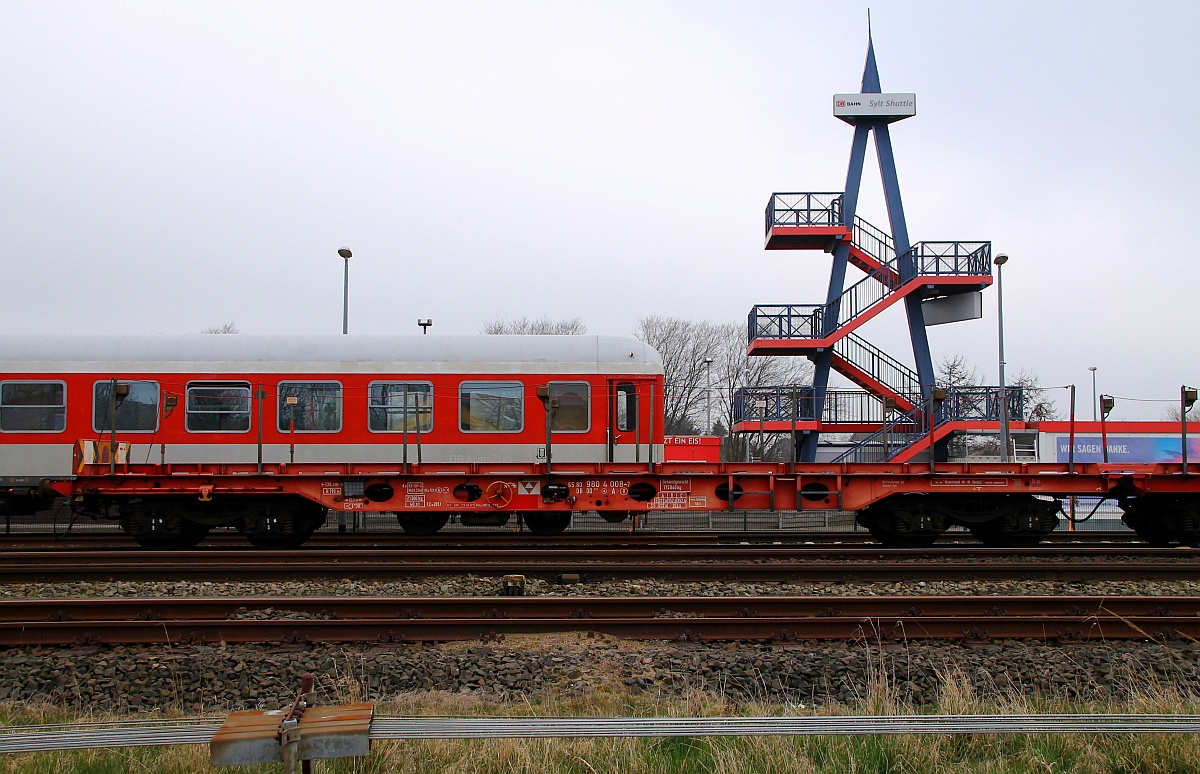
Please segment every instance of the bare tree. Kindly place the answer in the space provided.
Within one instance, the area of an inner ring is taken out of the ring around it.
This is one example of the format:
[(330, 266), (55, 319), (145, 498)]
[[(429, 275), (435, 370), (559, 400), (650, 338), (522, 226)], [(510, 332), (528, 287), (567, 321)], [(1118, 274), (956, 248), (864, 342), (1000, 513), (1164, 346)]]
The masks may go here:
[[(976, 366), (970, 364), (960, 352), (943, 357), (937, 364), (936, 370), (937, 385), (948, 390), (959, 390), (960, 394), (951, 398), (959, 402), (960, 408), (966, 408), (966, 401), (974, 401), (981, 412), (985, 398), (982, 394), (976, 395), (968, 389), (980, 386)], [(963, 457), (974, 454), (998, 455), (1000, 446), (997, 439), (986, 436), (956, 433), (948, 439), (948, 454), (952, 457)]]
[(235, 322), (227, 322), (217, 326), (212, 326), (204, 328), (201, 332), (203, 334), (237, 334), (241, 332)]
[[(710, 323), (690, 321), (680, 318), (651, 316), (639, 319), (634, 330), (634, 336), (655, 349), (663, 358), (665, 378), (665, 409), (664, 432), (669, 435), (697, 434), (705, 423), (704, 391), (709, 370), (704, 361), (711, 357), (715, 359), (718, 349), (719, 327)], [(704, 430), (711, 433), (711, 427)]]
[[(740, 387), (790, 386), (799, 385), (806, 387), (811, 383), (811, 364), (804, 358), (748, 357), (744, 326), (736, 323), (720, 324), (676, 318), (651, 316), (639, 320), (633, 335), (657, 350), (663, 358), (666, 384), (666, 417), (664, 425), (667, 434), (713, 434), (726, 436), (734, 422), (735, 394)], [(786, 459), (789, 440), (772, 434), (727, 438), (722, 451), (726, 459), (743, 459), (749, 442), (754, 456), (764, 459)], [(707, 427), (710, 413), (714, 423)]]
[[(740, 387), (810, 387), (812, 379), (812, 363), (803, 357), (777, 357), (751, 356), (747, 354), (746, 333), (743, 325), (734, 322), (718, 326), (720, 347), (715, 355), (714, 370), (714, 399), (720, 407), (719, 415), (724, 428), (732, 427), (735, 420), (735, 395)], [(723, 457), (727, 460), (745, 459), (747, 444), (752, 457), (765, 460), (789, 460), (791, 438), (785, 435), (751, 433), (729, 437), (723, 447)]]
[(1022, 369), (1017, 375), (1013, 385), (1023, 391), (1023, 417), (1026, 422), (1037, 422), (1054, 420), (1059, 418), (1057, 406), (1047, 394), (1047, 389), (1042, 387), (1038, 375), (1026, 369)]
[(968, 363), (965, 357), (960, 352), (942, 358), (937, 365), (937, 382), (940, 387), (948, 388), (965, 387), (974, 387), (979, 385), (979, 381), (976, 368)]
[[(1179, 404), (1167, 408), (1164, 413), (1164, 419), (1170, 421), (1177, 422), (1181, 421)], [(1200, 402), (1187, 412), (1186, 416), (1188, 422), (1200, 421)]]
[(524, 316), (510, 320), (498, 316), (493, 320), (486, 323), (481, 332), (488, 335), (581, 335), (586, 333), (587, 329), (579, 317), (560, 320), (556, 320), (546, 317), (533, 320)]
[[(976, 367), (968, 362), (960, 352), (942, 359), (937, 365), (937, 380), (939, 386), (964, 391), (956, 397), (960, 409), (969, 410), (973, 400), (975, 410), (982, 412), (986, 398), (982, 391), (975, 393), (969, 389), (980, 386)], [(1009, 391), (1021, 390), (1023, 397), (1022, 419), (1029, 423), (1058, 419), (1058, 410), (1047, 389), (1041, 386), (1040, 377), (1029, 369), (1022, 369), (1009, 383)], [(988, 435), (957, 435), (949, 440), (951, 456), (982, 455), (999, 455), (998, 439)]]

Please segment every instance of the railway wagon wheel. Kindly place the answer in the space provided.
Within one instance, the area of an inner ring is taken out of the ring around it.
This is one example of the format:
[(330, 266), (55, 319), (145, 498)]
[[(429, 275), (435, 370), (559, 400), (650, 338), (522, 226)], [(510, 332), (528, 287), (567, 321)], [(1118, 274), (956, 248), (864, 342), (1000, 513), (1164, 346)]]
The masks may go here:
[(121, 506), (120, 526), (125, 533), (133, 538), (142, 548), (165, 551), (190, 549), (200, 543), (209, 533), (209, 526), (190, 520), (176, 509), (144, 503), (132, 503)]
[[(1124, 498), (1118, 502), (1123, 511), (1122, 521), (1144, 541), (1154, 547), (1168, 547), (1178, 541), (1186, 546), (1197, 538), (1195, 526), (1198, 520), (1195, 515), (1188, 519), (1186, 507), (1181, 508), (1178, 499), (1154, 494), (1136, 498)], [(1195, 514), (1200, 514), (1200, 509), (1194, 509)]]
[(397, 520), (403, 531), (407, 534), (415, 536), (427, 536), (435, 534), (447, 524), (449, 519), (449, 514), (443, 513), (396, 513)]
[(985, 522), (969, 524), (968, 528), (972, 535), (986, 546), (1002, 548), (1028, 548), (1036, 546), (1042, 542), (1044, 535), (1040, 534), (1014, 534), (1005, 531), (1004, 518), (1000, 518)]
[(856, 521), (870, 532), (874, 538), (887, 547), (902, 548), (925, 548), (931, 546), (945, 530), (946, 524), (941, 514), (932, 511), (920, 497), (901, 495), (871, 505), (856, 515)]
[(178, 526), (170, 528), (154, 528), (158, 525), (152, 525), (150, 530), (131, 532), (122, 518), (121, 528), (133, 538), (143, 548), (151, 550), (161, 550), (165, 551), (186, 550), (193, 548), (201, 542), (209, 533), (209, 527), (185, 520)]
[(307, 502), (289, 502), (271, 506), (239, 520), (235, 526), (251, 545), (261, 550), (285, 550), (299, 547), (325, 522), (326, 510), (323, 506)]
[(561, 534), (570, 525), (571, 517), (570, 512), (551, 512), (545, 513), (531, 512), (522, 514), (523, 523), (534, 535), (543, 536), (553, 536)]

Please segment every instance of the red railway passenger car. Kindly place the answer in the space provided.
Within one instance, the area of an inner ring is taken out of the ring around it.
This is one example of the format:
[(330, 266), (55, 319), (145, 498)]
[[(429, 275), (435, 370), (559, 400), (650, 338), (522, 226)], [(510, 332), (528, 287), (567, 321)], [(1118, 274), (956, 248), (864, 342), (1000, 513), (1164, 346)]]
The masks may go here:
[[(55, 495), (44, 482), (71, 479), (80, 453), (78, 438), (92, 455), (116, 451), (111, 464), (156, 463), (179, 470), (188, 465), (252, 464), (258, 467), (291, 464), (343, 465), (612, 463), (662, 460), (663, 368), (659, 354), (638, 340), (599, 336), (162, 336), (11, 336), (0, 340), (0, 503), (11, 514), (46, 506)], [(122, 527), (146, 546), (178, 547), (196, 543), (214, 525), (234, 525), (258, 545), (298, 545), (324, 521), (325, 507), (286, 495), (273, 498), (223, 498), (220, 507), (187, 499), (131, 498), (119, 505)], [(401, 525), (411, 532), (432, 532), (446, 522), (448, 512), (400, 514)], [(526, 519), (534, 531), (560, 532), (570, 519), (557, 514)], [(478, 523), (502, 523), (510, 514), (498, 511), (475, 515)]]

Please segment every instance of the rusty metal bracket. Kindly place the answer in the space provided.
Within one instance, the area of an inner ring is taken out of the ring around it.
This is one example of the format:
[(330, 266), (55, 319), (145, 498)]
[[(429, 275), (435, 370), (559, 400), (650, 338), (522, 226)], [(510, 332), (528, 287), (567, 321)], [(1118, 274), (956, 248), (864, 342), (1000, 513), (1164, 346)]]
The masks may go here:
[(313, 674), (304, 674), (301, 679), (300, 690), (290, 707), (285, 710), (233, 712), (229, 716), (210, 742), (210, 761), (215, 767), (283, 762), (286, 774), (308, 774), (311, 770), (311, 760), (366, 756), (370, 748), (370, 727), (374, 709), (372, 704), (356, 704), (327, 707), (313, 707)]

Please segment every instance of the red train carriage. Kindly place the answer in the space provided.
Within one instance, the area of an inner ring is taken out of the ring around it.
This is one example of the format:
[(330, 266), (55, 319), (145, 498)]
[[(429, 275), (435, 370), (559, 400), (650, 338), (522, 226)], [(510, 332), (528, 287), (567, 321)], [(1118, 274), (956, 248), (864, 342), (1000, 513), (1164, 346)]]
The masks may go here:
[[(179, 476), (200, 466), (249, 466), (245, 472), (274, 474), (297, 466), (341, 472), (347, 465), (405, 472), (441, 465), (507, 465), (523, 470), (581, 463), (640, 463), (663, 459), (663, 367), (657, 352), (637, 340), (598, 336), (395, 337), (389, 336), (211, 336), (35, 337), (0, 339), (0, 505), (15, 513), (45, 507), (54, 493), (43, 482), (69, 480), (86, 460), (105, 462), (126, 472), (131, 464), (154, 464)], [(325, 507), (275, 485), (275, 491), (201, 500), (196, 497), (104, 496), (91, 503), (96, 514), (119, 517), (124, 528), (146, 546), (177, 547), (197, 543), (212, 525), (235, 525), (256, 545), (298, 545), (324, 521)], [(453, 511), (479, 500), (512, 498), (508, 488), (490, 492), (473, 483), (463, 487), (453, 509), (398, 513), (401, 525), (411, 532), (435, 532)], [(368, 492), (345, 492), (338, 477), (339, 501), (385, 502), (397, 497), (393, 486), (382, 482)], [(553, 532), (565, 528), (570, 513), (526, 518), (531, 530)], [(511, 511), (494, 507), (464, 518), (475, 523), (504, 523)]]
[(115, 519), (146, 547), (185, 547), (197, 543), (213, 525), (235, 526), (256, 546), (298, 546), (324, 521), (326, 512), (393, 512), (409, 533), (433, 533), (455, 513), (466, 524), (501, 525), (517, 517), (534, 533), (553, 534), (567, 528), (574, 510), (595, 510), (614, 522), (648, 510), (703, 512), (715, 509), (850, 510), (885, 545), (930, 545), (949, 525), (963, 525), (988, 545), (1032, 545), (1057, 525), (1061, 498), (1072, 495), (1115, 499), (1147, 540), (1200, 544), (1200, 478), (1172, 463), (1037, 462), (719, 463), (701, 456), (664, 458), (662, 365), (657, 353), (636, 341), (601, 337), (256, 337), (240, 336), (0, 339), (0, 505), (9, 510), (33, 510), (60, 494), (86, 515)]

